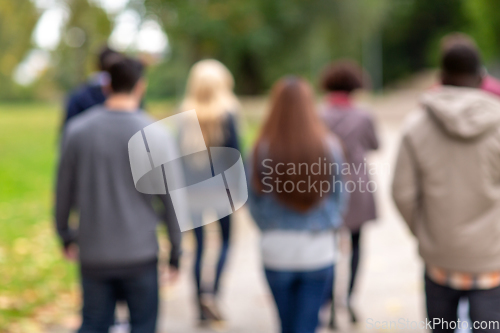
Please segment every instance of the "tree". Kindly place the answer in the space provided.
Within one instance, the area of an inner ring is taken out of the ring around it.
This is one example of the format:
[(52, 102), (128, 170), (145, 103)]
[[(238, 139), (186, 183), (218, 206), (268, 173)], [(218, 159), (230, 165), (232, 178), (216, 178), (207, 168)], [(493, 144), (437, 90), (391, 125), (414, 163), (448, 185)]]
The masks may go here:
[(60, 44), (53, 54), (54, 62), (53, 75), (59, 86), (64, 90), (72, 88), (85, 81), (90, 73), (96, 70), (97, 61), (96, 55), (100, 48), (107, 43), (108, 38), (112, 30), (112, 25), (107, 13), (93, 2), (86, 0), (65, 0), (69, 9), (70, 16), (63, 29), (64, 32)]
[(20, 87), (16, 86), (12, 79), (13, 71), (31, 47), (31, 35), (38, 18), (38, 14), (33, 4), (30, 0), (18, 0), (14, 1), (8, 0), (0, 0), (0, 95), (0, 99), (11, 99), (16, 97), (20, 92)]
[(242, 93), (259, 93), (266, 89), (279, 77), (286, 74), (297, 74), (312, 78), (320, 67), (333, 56), (342, 54), (349, 55), (354, 54), (361, 49), (362, 38), (379, 20), (381, 12), (378, 8), (386, 0), (356, 0), (348, 1), (336, 0), (332, 1), (318, 0), (194, 0), (146, 0), (145, 3), (150, 12), (156, 15), (162, 23), (171, 43), (171, 62), (173, 67), (182, 68), (185, 76), (189, 67), (198, 60), (209, 57), (217, 58), (226, 64), (236, 77), (238, 91)]
[(500, 10), (500, 2), (495, 0), (477, 0), (473, 1), (464, 1), (464, 11), (466, 16), (470, 19), (471, 23), (468, 29), (469, 33), (474, 37), (482, 51), (482, 54), (487, 61), (495, 60), (499, 62), (500, 46), (500, 23), (498, 19), (498, 14)]
[(437, 66), (440, 38), (449, 33), (457, 31), (466, 31), (470, 25), (470, 21), (464, 12), (464, 1), (450, 0), (431, 1), (409, 0), (392, 0), (388, 15), (383, 28), (384, 82), (389, 82), (430, 66)]

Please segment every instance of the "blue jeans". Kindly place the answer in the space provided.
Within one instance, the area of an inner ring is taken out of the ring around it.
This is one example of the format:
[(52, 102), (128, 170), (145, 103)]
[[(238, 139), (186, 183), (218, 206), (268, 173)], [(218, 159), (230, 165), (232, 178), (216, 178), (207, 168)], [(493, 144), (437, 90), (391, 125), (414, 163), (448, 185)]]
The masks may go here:
[[(446, 286), (442, 286), (434, 282), (426, 275), (425, 278), (425, 287), (427, 310), (429, 320), (440, 319), (447, 322), (457, 322), (458, 317), (457, 310), (461, 298), (466, 297), (469, 301), (469, 315), (472, 322), (480, 322), (500, 321), (500, 287), (487, 290), (457, 290)], [(433, 333), (453, 333), (455, 330), (451, 328), (452, 324), (440, 325), (434, 329)], [(482, 328), (472, 329), (473, 332), (499, 332), (497, 327)]]
[(156, 266), (131, 276), (122, 278), (90, 278), (82, 275), (83, 303), (82, 313), (83, 321), (78, 333), (108, 333), (109, 328), (114, 324), (114, 319), (115, 307), (118, 296), (126, 301), (129, 309), (130, 317), (131, 333), (154, 333), (156, 330), (156, 325), (158, 310), (158, 275)]
[(313, 271), (278, 271), (266, 269), (265, 272), (270, 288), (275, 300), (281, 322), (281, 333), (314, 333), (318, 325), (318, 317), (320, 309), (325, 300), (327, 291), (330, 290), (333, 282), (334, 269), (333, 265), (329, 267)]
[(221, 237), (221, 243), (222, 241), (219, 257), (213, 287), (208, 290), (204, 290), (201, 274), (202, 268), (202, 261), (204, 249), (204, 230), (203, 226), (194, 229), (194, 231), (197, 243), (195, 264), (194, 268), (194, 272), (197, 290), (197, 294), (200, 295), (204, 292), (209, 292), (215, 295), (218, 293), (219, 289), (220, 281), (226, 261), (229, 248), (230, 232), (230, 216), (227, 216), (220, 219), (219, 221)]

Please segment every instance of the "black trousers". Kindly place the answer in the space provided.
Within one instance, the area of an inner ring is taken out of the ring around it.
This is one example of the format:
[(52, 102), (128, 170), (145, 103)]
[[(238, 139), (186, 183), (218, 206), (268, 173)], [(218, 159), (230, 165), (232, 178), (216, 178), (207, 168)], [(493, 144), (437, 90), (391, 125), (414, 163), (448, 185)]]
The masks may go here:
[[(472, 327), (470, 327), (474, 333), (483, 332), (487, 333), (494, 332), (500, 332), (500, 287), (487, 290), (458, 290), (435, 283), (426, 274), (425, 279), (425, 287), (427, 310), (429, 320), (440, 324), (434, 326), (433, 333), (453, 333), (458, 326), (458, 322), (457, 308), (461, 297), (467, 297), (469, 301), (471, 322)], [(467, 322), (460, 322), (460, 328), (466, 328)]]
[(144, 271), (134, 275), (121, 278), (93, 278), (86, 276), (82, 276), (83, 301), (82, 315), (83, 319), (79, 333), (107, 333), (114, 322), (115, 305), (119, 297), (125, 299), (129, 308), (130, 316), (131, 333), (152, 333), (156, 332), (156, 325), (159, 299), (158, 294), (158, 275), (156, 265)]

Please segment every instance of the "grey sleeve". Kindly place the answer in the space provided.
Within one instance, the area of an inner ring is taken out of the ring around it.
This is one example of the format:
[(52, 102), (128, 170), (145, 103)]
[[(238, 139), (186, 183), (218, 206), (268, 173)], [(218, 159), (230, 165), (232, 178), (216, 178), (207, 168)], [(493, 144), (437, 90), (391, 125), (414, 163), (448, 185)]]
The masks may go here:
[(182, 250), (182, 234), (176, 217), (174, 208), (171, 199), (169, 195), (159, 195), (160, 198), (164, 205), (164, 209), (161, 217), (167, 229), (169, 240), (171, 245), (170, 254), (169, 265), (178, 268), (181, 254)]
[(76, 240), (76, 231), (70, 228), (69, 223), (69, 218), (71, 210), (74, 206), (76, 201), (76, 173), (77, 165), (75, 148), (73, 142), (67, 138), (65, 138), (62, 146), (60, 159), (57, 174), (56, 192), (55, 215), (56, 230), (65, 247)]
[[(186, 202), (176, 203), (182, 207), (177, 207), (177, 214), (172, 202), (171, 196), (168, 194), (159, 196), (163, 203), (165, 208), (162, 218), (168, 231), (168, 235), (171, 246), (170, 255), (170, 266), (178, 268), (181, 254), (182, 252), (182, 233), (180, 227), (180, 222), (176, 215), (182, 213), (180, 212), (181, 208), (184, 212), (188, 207)], [(176, 160), (171, 165), (166, 181), (170, 189), (174, 188), (177, 189), (184, 187), (184, 175), (180, 163), (180, 159), (175, 159), (175, 156), (180, 156), (175, 140), (167, 132), (168, 138), (164, 143), (166, 147), (166, 153), (170, 156), (169, 160)], [(170, 191), (167, 188), (167, 193)]]
[(366, 127), (365, 131), (366, 135), (366, 144), (368, 149), (373, 150), (377, 150), (379, 147), (379, 142), (375, 126), (374, 120), (371, 116), (367, 119), (366, 123)]

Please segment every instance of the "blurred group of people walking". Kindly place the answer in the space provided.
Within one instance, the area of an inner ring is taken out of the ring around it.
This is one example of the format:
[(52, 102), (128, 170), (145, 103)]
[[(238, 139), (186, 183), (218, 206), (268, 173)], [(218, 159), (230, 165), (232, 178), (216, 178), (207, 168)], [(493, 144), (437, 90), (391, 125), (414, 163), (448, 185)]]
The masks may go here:
[[(332, 307), (329, 328), (337, 328), (334, 297), (335, 264), (339, 256), (338, 229), (345, 228), (350, 233), (351, 253), (347, 305), (351, 323), (360, 321), (351, 302), (362, 251), (363, 225), (377, 219), (372, 174), (367, 167), (368, 154), (380, 147), (373, 113), (356, 103), (352, 93), (369, 86), (369, 78), (363, 69), (352, 60), (340, 60), (325, 66), (318, 80), (324, 96), (318, 106), (311, 83), (301, 77), (287, 76), (277, 81), (270, 92), (268, 111), (252, 149), (245, 157), (249, 211), (260, 231), (260, 252), (265, 276), (277, 307), (282, 333), (314, 333), (319, 325), (319, 312), (324, 307)], [(425, 264), (425, 289), (428, 319), (440, 318), (448, 322), (457, 321), (457, 309), (461, 297), (469, 299), (471, 321), (500, 321), (500, 214), (500, 100), (500, 84), (485, 72), (478, 49), (470, 38), (461, 34), (453, 34), (442, 40), (440, 82), (423, 94), (420, 104), (405, 126), (393, 176), (393, 196), (398, 209), (419, 244), (419, 250)], [(146, 87), (142, 63), (105, 47), (99, 57), (99, 75), (70, 95), (64, 120), (57, 184), (55, 217), (57, 229), (67, 258), (79, 261), (83, 299), (81, 332), (107, 332), (115, 323), (115, 302), (124, 300), (129, 307), (131, 333), (155, 333), (158, 310), (158, 248), (156, 228), (159, 219), (167, 226), (171, 246), (169, 262), (170, 276), (175, 277), (181, 260), (181, 234), (169, 194), (153, 196), (141, 193), (134, 186), (128, 153), (128, 141), (132, 135), (154, 122), (143, 110)], [(221, 62), (209, 59), (194, 64), (189, 75), (184, 99), (179, 107), (179, 112), (195, 109), (206, 146), (240, 149), (239, 117), (241, 106), (233, 91), (233, 76)], [(203, 325), (226, 320), (218, 307), (221, 282), (231, 243), (232, 219), (230, 215), (219, 219), (221, 247), (214, 277), (207, 283), (202, 276), (205, 246), (203, 221), (205, 212), (198, 210), (189, 213), (199, 227), (194, 229), (196, 246), (193, 275), (199, 323)], [(181, 131), (171, 155), (190, 142), (189, 132)], [(452, 327), (435, 326), (433, 332), (453, 332)], [(195, 177), (188, 168), (178, 177)], [(473, 332), (492, 332), (496, 330), (480, 328)]]

